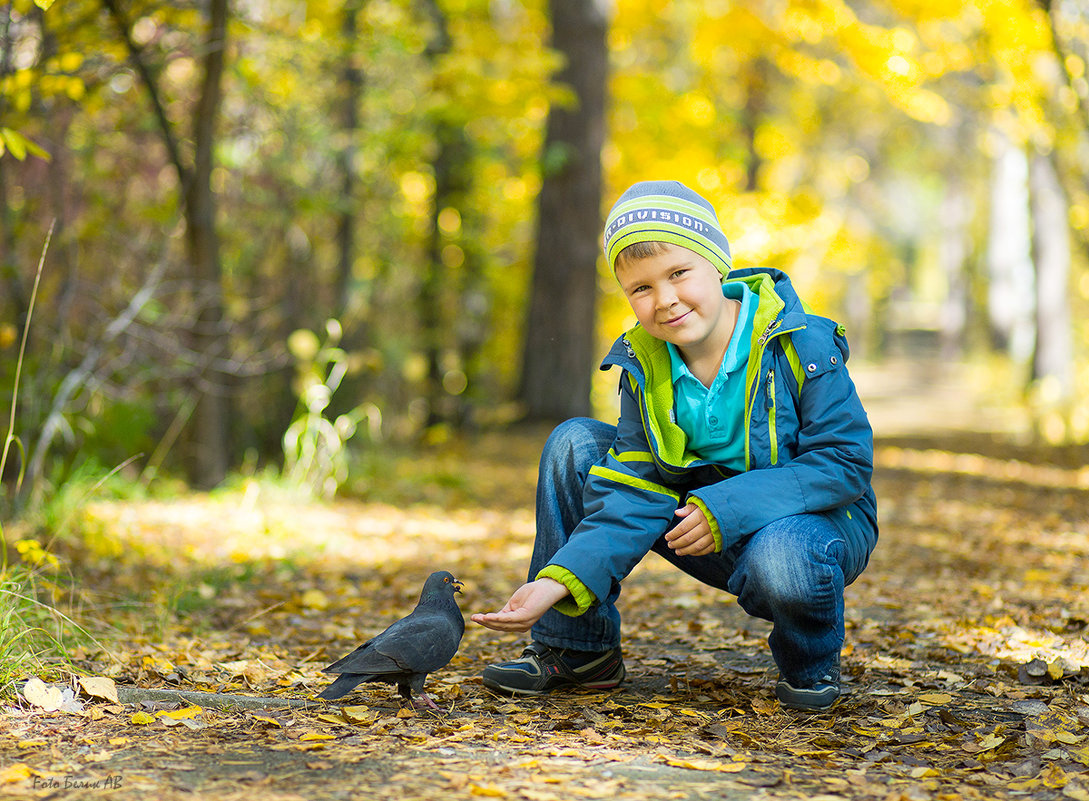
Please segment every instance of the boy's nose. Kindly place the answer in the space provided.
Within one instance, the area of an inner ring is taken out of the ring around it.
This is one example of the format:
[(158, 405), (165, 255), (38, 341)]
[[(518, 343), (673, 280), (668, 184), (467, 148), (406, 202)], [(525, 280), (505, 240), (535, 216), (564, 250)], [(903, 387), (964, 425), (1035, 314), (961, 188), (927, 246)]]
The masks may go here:
[(669, 291), (660, 291), (656, 297), (656, 307), (663, 310), (668, 309), (677, 303), (677, 297), (675, 292)]

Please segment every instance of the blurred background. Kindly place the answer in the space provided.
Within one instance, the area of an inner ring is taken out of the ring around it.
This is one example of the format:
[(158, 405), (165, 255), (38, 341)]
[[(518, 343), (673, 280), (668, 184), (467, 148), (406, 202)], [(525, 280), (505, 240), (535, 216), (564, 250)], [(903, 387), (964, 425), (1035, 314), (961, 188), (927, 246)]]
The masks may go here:
[(269, 474), (324, 498), (349, 485), (355, 469), (402, 445), (425, 446), (519, 422), (546, 422), (589, 412), (611, 420), (617, 377), (595, 369), (613, 339), (634, 321), (599, 253), (602, 217), (617, 195), (635, 180), (675, 178), (714, 203), (738, 265), (784, 269), (814, 309), (847, 324), (854, 372), (872, 410), (878, 435), (954, 427), (1081, 449), (1089, 439), (1089, 367), (1085, 313), (1089, 300), (1089, 5), (1082, 0), (523, 0), (12, 0), (0, 12), (0, 431), (5, 436), (0, 516), (26, 507), (80, 478), (119, 475), (134, 485), (216, 487), (233, 477)]

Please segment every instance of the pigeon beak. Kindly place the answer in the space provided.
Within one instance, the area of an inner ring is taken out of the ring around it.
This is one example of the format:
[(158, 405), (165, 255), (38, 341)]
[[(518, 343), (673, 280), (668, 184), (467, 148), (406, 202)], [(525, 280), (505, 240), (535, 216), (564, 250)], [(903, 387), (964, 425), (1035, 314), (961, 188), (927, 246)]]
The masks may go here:
[(453, 583), (455, 593), (462, 593), (463, 583), (455, 579)]

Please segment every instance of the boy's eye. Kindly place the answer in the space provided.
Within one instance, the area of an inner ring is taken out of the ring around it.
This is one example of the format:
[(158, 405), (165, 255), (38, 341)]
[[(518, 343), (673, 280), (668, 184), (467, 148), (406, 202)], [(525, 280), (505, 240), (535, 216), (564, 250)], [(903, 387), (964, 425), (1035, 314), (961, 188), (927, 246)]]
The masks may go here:
[(683, 276), (688, 270), (688, 268), (680, 268), (673, 272), (671, 277), (675, 278)]

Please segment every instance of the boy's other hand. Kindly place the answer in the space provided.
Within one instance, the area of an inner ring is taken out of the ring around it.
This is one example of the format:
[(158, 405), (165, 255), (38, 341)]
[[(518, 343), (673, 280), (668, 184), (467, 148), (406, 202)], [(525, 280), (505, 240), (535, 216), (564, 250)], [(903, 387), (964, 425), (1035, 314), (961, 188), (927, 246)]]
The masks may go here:
[(665, 535), (666, 543), (678, 556), (700, 556), (713, 553), (715, 549), (715, 541), (709, 524), (700, 508), (692, 502), (676, 511), (676, 515), (681, 518), (679, 523)]
[(568, 595), (570, 591), (562, 584), (552, 579), (544, 578), (526, 584), (516, 590), (503, 608), (497, 612), (472, 614), (470, 620), (493, 630), (511, 632), (520, 632), (527, 631), (556, 603)]

